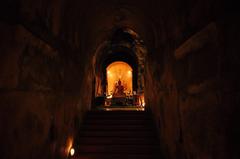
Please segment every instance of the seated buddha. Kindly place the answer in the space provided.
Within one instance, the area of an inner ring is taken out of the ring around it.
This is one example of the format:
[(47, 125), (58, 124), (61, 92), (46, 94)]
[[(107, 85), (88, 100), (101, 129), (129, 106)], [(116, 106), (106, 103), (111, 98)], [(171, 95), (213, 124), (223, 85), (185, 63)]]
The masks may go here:
[(113, 97), (125, 97), (124, 88), (125, 87), (121, 84), (121, 80), (119, 79), (118, 83), (116, 85), (114, 90)]

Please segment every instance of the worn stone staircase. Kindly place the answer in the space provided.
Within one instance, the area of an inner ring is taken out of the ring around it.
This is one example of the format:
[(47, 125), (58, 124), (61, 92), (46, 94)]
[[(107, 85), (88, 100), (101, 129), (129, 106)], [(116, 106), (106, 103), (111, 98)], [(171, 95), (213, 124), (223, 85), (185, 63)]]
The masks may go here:
[(159, 141), (157, 137), (156, 130), (152, 120), (150, 114), (144, 111), (90, 111), (86, 116), (79, 135), (76, 147), (76, 154), (74, 158), (83, 159), (157, 159), (161, 158), (160, 156)]

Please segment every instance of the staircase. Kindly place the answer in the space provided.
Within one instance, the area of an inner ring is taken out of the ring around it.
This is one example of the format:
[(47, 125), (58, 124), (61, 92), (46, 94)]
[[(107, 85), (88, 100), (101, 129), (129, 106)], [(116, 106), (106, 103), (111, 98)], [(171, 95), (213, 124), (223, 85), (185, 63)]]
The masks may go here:
[(92, 111), (87, 114), (79, 135), (78, 141), (76, 149), (76, 154), (74, 158), (81, 159), (160, 159), (159, 142), (150, 114), (144, 111)]

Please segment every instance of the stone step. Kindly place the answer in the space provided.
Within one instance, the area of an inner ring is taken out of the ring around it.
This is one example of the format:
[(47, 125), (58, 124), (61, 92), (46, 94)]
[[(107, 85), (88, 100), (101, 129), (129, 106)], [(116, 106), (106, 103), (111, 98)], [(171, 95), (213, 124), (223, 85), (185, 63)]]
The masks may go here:
[(109, 153), (113, 154), (115, 153), (122, 154), (120, 153), (129, 154), (149, 154), (147, 155), (154, 154), (158, 154), (159, 150), (159, 149), (157, 146), (153, 145), (80, 145), (78, 148), (80, 154), (85, 153)]
[(76, 154), (75, 158), (82, 159), (147, 159), (160, 159), (159, 152), (160, 148), (159, 143), (157, 136), (155, 127), (151, 117), (149, 113), (140, 111), (90, 111), (85, 117), (79, 133), (75, 142)]
[(85, 120), (92, 119), (107, 119), (111, 120), (120, 119), (124, 120), (125, 119), (129, 120), (134, 119), (138, 120), (141, 119), (147, 120), (151, 120), (151, 117), (150, 116), (142, 115), (138, 115), (132, 114), (134, 115), (129, 114), (125, 115), (121, 114), (123, 115), (108, 114), (110, 115), (86, 115)]
[(101, 130), (102, 131), (130, 131), (148, 131), (146, 130), (153, 131), (154, 129), (154, 127), (150, 125), (122, 125), (95, 125), (97, 124), (93, 125), (85, 124), (81, 127), (82, 130), (95, 131)]
[(86, 124), (91, 124), (89, 125), (93, 124), (110, 125), (152, 125), (152, 121), (150, 120), (140, 120), (142, 119), (138, 120), (120, 120), (122, 119), (116, 120), (100, 120), (91, 119), (87, 120), (83, 123)]
[(89, 131), (83, 130), (79, 135), (79, 136), (84, 137), (156, 137), (154, 132), (150, 131)]
[(154, 138), (156, 137), (149, 138), (151, 137), (145, 138), (141, 138), (133, 137), (129, 138), (123, 137), (106, 137), (108, 138), (100, 137), (80, 137), (79, 139), (79, 143), (82, 145), (90, 145), (94, 144), (99, 145), (99, 144), (106, 145), (110, 145), (117, 144), (121, 145), (134, 144), (141, 144), (150, 145), (150, 144), (154, 145), (158, 145), (159, 143), (158, 139)]
[(109, 154), (96, 153), (92, 154), (93, 153), (89, 154), (82, 154), (78, 156), (75, 158), (73, 159), (160, 159), (162, 158), (158, 155), (150, 154), (111, 154), (107, 153)]
[(93, 111), (95, 112), (90, 111), (92, 112), (87, 112), (86, 116), (91, 116), (91, 117), (95, 116), (93, 117), (98, 116), (117, 116), (115, 115), (120, 116), (124, 116), (129, 117), (133, 116), (138, 117), (151, 117), (150, 113), (148, 113), (140, 111), (133, 112), (129, 111), (131, 112), (127, 111)]

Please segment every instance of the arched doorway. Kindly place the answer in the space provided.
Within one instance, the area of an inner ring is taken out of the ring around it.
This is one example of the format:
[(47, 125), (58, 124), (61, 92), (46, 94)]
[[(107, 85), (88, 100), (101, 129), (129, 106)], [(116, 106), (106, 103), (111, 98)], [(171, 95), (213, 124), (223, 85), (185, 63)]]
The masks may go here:
[(111, 52), (113, 53), (106, 54), (97, 60), (99, 60), (98, 66), (97, 64), (96, 68), (96, 71), (95, 96), (99, 96), (106, 95), (104, 96), (109, 95), (107, 85), (108, 87), (107, 76), (107, 68), (112, 64), (116, 62), (122, 62), (128, 65), (132, 70), (132, 92), (137, 92), (138, 88), (139, 88), (138, 81), (138, 60), (135, 54), (128, 49), (124, 48), (116, 48), (116, 49)]
[[(138, 101), (132, 103), (132, 106), (141, 106), (145, 105), (144, 98), (144, 65), (145, 61), (146, 49), (143, 42), (135, 32), (130, 29), (126, 28), (117, 28), (113, 33), (111, 37), (105, 42), (96, 50), (97, 52), (93, 62), (95, 69), (95, 76), (94, 83), (95, 87), (93, 92), (93, 96), (95, 96), (94, 103), (98, 106), (106, 105), (104, 103), (108, 98), (112, 98), (116, 89), (119, 81), (124, 89), (123, 91), (127, 98), (130, 96), (134, 99), (139, 99), (139, 103)], [(121, 88), (121, 86), (118, 87)]]

